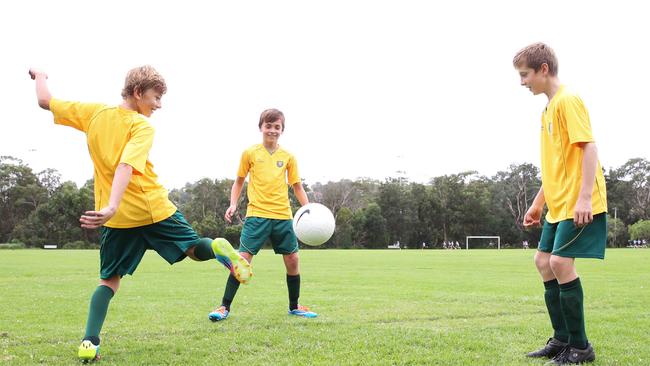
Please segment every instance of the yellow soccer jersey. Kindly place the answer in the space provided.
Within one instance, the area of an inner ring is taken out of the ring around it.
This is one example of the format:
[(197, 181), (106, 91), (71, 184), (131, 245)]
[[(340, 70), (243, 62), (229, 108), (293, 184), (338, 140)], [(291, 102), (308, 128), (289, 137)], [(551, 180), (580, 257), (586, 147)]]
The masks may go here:
[(286, 150), (279, 148), (271, 155), (262, 144), (257, 144), (244, 151), (241, 157), (237, 175), (243, 178), (249, 175), (247, 194), (248, 198), (247, 217), (251, 216), (275, 219), (292, 219), (292, 214), (288, 194), (288, 186), (300, 182), (296, 159)]
[(119, 163), (124, 163), (133, 167), (133, 175), (125, 191), (117, 213), (104, 225), (113, 228), (129, 228), (143, 226), (161, 221), (172, 215), (177, 209), (169, 199), (167, 190), (157, 182), (157, 176), (153, 171), (153, 166), (148, 159), (149, 151), (153, 142), (154, 130), (145, 117), (136, 112), (115, 106), (63, 101), (52, 99), (49, 107), (54, 116), (55, 123), (72, 127), (86, 133), (88, 149), (94, 165), (94, 188), (95, 210), (99, 210), (108, 204), (111, 190), (114, 173)]
[[(589, 116), (586, 108), (580, 97), (567, 89), (562, 85), (549, 103), (542, 115), (541, 142), (542, 169), (542, 183), (545, 199), (548, 209), (546, 219), (549, 223), (553, 223), (573, 218), (575, 206), (580, 190), (582, 179), (582, 163), (584, 151), (577, 143), (594, 142)], [(592, 195), (592, 211), (593, 215), (607, 211), (606, 192), (605, 181), (600, 163), (598, 161)]]

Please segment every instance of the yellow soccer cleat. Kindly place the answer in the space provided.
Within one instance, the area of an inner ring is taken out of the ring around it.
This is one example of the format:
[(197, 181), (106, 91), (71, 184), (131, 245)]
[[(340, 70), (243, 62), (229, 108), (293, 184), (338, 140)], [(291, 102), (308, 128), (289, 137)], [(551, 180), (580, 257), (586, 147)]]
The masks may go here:
[(93, 361), (98, 361), (100, 358), (99, 345), (95, 345), (89, 340), (84, 340), (79, 347), (78, 352), (78, 357), (83, 363), (87, 363)]
[(252, 276), (252, 268), (249, 262), (238, 253), (226, 239), (222, 238), (215, 238), (212, 243), (212, 248), (215, 255), (216, 259), (226, 267), (240, 283), (247, 284)]

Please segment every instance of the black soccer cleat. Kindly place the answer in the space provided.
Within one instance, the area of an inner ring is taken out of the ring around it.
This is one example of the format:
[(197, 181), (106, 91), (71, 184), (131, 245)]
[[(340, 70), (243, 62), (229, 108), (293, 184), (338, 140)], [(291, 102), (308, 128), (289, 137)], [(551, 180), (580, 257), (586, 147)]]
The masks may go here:
[(553, 358), (561, 352), (562, 352), (565, 347), (568, 346), (568, 343), (562, 342), (554, 338), (549, 338), (545, 346), (539, 350), (528, 353), (526, 357), (539, 358)]
[(566, 346), (561, 353), (556, 356), (549, 362), (545, 365), (567, 365), (580, 364), (589, 362), (593, 362), (595, 359), (595, 353), (592, 345), (588, 343), (586, 349), (580, 349), (569, 346)]

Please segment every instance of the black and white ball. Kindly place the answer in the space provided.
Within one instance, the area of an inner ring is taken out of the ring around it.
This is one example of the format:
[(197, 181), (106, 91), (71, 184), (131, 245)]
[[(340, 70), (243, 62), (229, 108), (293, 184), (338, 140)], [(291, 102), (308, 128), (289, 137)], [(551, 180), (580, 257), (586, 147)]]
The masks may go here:
[(301, 207), (295, 214), (293, 220), (293, 229), (298, 239), (304, 244), (312, 246), (318, 246), (328, 241), (334, 233), (335, 227), (335, 220), (331, 211), (324, 205), (317, 203), (310, 203)]

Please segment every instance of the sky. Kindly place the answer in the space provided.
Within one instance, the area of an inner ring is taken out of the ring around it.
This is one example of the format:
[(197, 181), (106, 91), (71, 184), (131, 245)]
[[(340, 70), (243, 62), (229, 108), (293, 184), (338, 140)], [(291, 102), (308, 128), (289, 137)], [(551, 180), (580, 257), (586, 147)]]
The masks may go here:
[(541, 40), (553, 47), (559, 59), (559, 78), (582, 96), (588, 109), (603, 168), (619, 167), (632, 157), (650, 158), (648, 112), (650, 76), (647, 65), (650, 55), (647, 39), (650, 29), (642, 3), (635, 1), (409, 1), (180, 1), (21, 1), (0, 4), (0, 33), (2, 37), (0, 64), (0, 154), (20, 158), (35, 171), (51, 168), (58, 170), (63, 179), (82, 184), (93, 175), (83, 133), (52, 123), (51, 113), (37, 107), (33, 83), (26, 74), (30, 66), (46, 70), (51, 91), (59, 99), (119, 104), (126, 71), (142, 64), (152, 64), (165, 78), (169, 89), (150, 121), (157, 131), (150, 158), (162, 183), (170, 189), (204, 178), (234, 178), (242, 150), (262, 140), (257, 124), (261, 111), (273, 107), (284, 111), (287, 125), (279, 144), (297, 157), (300, 174), (308, 184), (346, 179), (406, 176), (410, 181), (427, 182), (431, 177), (471, 170), (490, 176), (512, 164), (533, 163), (539, 166), (539, 130), (541, 113), (547, 100), (521, 87), (511, 59), (525, 45)]

